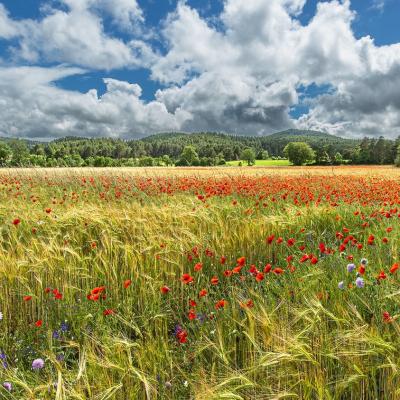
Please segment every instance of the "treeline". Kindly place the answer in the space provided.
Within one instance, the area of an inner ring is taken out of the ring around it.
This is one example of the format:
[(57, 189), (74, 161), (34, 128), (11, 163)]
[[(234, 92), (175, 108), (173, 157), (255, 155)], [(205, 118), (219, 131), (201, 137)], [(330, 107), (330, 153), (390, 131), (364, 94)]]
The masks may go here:
[(307, 142), (315, 152), (315, 163), (320, 165), (339, 164), (394, 164), (400, 139), (393, 141), (381, 137), (377, 139), (366, 138), (359, 140), (339, 138), (325, 133), (310, 131), (290, 130), (267, 136), (237, 136), (214, 133), (170, 133), (154, 135), (140, 140), (96, 139), (69, 137), (48, 142), (32, 142), (14, 139), (0, 139), (0, 165), (5, 166), (40, 166), (44, 167), (67, 166), (143, 166), (200, 165), (204, 166), (223, 165), (228, 161), (243, 159), (244, 152), (250, 148), (256, 159), (277, 158), (285, 157), (284, 150), (287, 144), (293, 142)]

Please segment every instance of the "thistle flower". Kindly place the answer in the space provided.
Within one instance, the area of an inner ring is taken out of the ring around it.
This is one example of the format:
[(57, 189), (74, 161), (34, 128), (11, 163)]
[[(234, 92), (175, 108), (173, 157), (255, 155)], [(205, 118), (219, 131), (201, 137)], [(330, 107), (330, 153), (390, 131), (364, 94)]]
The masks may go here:
[(42, 369), (44, 366), (44, 360), (40, 358), (33, 360), (32, 365), (32, 369), (37, 370)]
[(359, 277), (358, 277), (355, 282), (357, 287), (359, 288), (363, 288), (365, 286), (365, 282), (363, 278)]

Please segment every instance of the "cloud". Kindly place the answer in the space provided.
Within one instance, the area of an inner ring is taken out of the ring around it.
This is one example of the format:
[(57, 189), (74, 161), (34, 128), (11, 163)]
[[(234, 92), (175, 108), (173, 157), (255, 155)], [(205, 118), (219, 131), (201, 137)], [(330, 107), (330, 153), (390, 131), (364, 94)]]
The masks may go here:
[[(190, 130), (213, 130), (234, 131), (252, 134), (263, 134), (294, 126), (325, 129), (337, 134), (358, 136), (364, 134), (393, 136), (400, 134), (394, 113), (400, 111), (400, 107), (395, 97), (400, 87), (394, 77), (400, 62), (399, 45), (377, 47), (370, 37), (356, 38), (352, 30), (352, 23), (355, 17), (348, 0), (318, 3), (315, 15), (307, 25), (302, 26), (296, 17), (306, 2), (293, 0), (273, 0), (266, 2), (262, 0), (227, 0), (221, 18), (222, 26), (218, 29), (210, 25), (185, 3), (180, 3), (167, 20), (163, 32), (169, 51), (152, 66), (152, 78), (171, 84), (169, 88), (157, 91), (156, 98), (166, 104), (169, 111), (179, 107), (189, 111), (194, 116), (183, 128)], [(333, 88), (332, 92), (312, 101), (310, 113), (297, 121), (289, 117), (290, 108), (299, 103), (298, 89), (312, 84), (327, 85)], [(364, 96), (372, 96), (373, 92), (380, 93), (381, 101), (367, 102)], [(372, 110), (381, 117), (374, 119), (371, 115)], [(388, 82), (395, 83), (391, 88)]]
[(9, 18), (8, 13), (4, 6), (0, 3), (0, 38), (6, 39), (10, 39), (14, 37), (18, 34), (17, 24)]
[[(400, 44), (377, 46), (369, 35), (358, 39), (351, 28), (356, 15), (349, 0), (332, 0), (317, 3), (315, 14), (305, 26), (298, 19), (307, 0), (225, 0), (222, 13), (209, 21), (184, 1), (179, 1), (175, 10), (167, 16), (160, 26), (159, 32), (162, 48), (156, 51), (154, 41), (149, 41), (143, 13), (135, 0), (63, 0), (64, 7), (48, 8), (42, 19), (13, 21), (4, 8), (0, 7), (0, 36), (13, 39), (15, 60), (25, 60), (32, 64), (65, 63), (90, 71), (97, 70), (148, 68), (152, 79), (160, 84), (153, 101), (146, 102), (141, 99), (141, 87), (134, 83), (104, 79), (108, 91), (101, 97), (94, 89), (85, 94), (60, 89), (55, 86), (60, 74), (78, 74), (81, 70), (64, 66), (42, 69), (16, 67), (2, 70), (3, 76), (10, 76), (9, 82), (0, 84), (0, 101), (7, 105), (0, 110), (0, 127), (3, 132), (27, 136), (79, 134), (133, 137), (168, 130), (214, 130), (247, 134), (266, 134), (292, 127), (326, 130), (335, 134), (352, 136), (373, 135), (396, 136), (400, 134), (400, 80)], [(329, 91), (315, 98), (304, 98), (298, 94), (310, 85), (329, 87)], [(290, 110), (305, 101), (311, 110), (297, 120), (290, 117)], [(16, 82), (21, 70), (32, 76), (32, 82)], [(112, 34), (107, 30), (109, 19), (115, 28)], [(20, 89), (12, 96), (8, 95), (14, 85)], [(49, 72), (49, 78), (42, 81), (38, 78)], [(24, 114), (29, 114), (33, 123), (29, 124)], [(29, 91), (22, 90), (21, 83), (26, 84)], [(14, 110), (14, 117), (7, 107)]]
[(135, 38), (125, 41), (120, 38), (111, 36), (105, 32), (102, 16), (109, 14), (117, 26), (135, 32), (135, 23), (139, 27), (143, 19), (141, 11), (135, 0), (63, 0), (68, 10), (46, 7), (47, 13), (41, 20), (32, 20), (28, 19), (17, 21), (10, 20), (5, 12), (4, 7), (0, 8), (1, 35), (6, 38), (19, 36), (19, 44), (11, 48), (15, 58), (33, 63), (45, 62), (58, 63), (66, 63), (94, 69), (103, 69), (108, 70), (125, 67), (134, 68), (146, 66), (154, 55), (151, 49), (144, 41)]
[(41, 139), (60, 137), (65, 135), (120, 137), (140, 137), (152, 132), (164, 130), (177, 130), (191, 115), (187, 112), (178, 108), (172, 113), (168, 112), (164, 104), (158, 101), (153, 101), (146, 103), (140, 99), (141, 89), (139, 85), (131, 84), (113, 79), (104, 79), (107, 91), (100, 97), (96, 90), (91, 90), (84, 94), (77, 92), (60, 89), (53, 84), (58, 80), (73, 75), (86, 73), (81, 69), (61, 66), (54, 68), (26, 67), (16, 67), (0, 68), (0, 134)]

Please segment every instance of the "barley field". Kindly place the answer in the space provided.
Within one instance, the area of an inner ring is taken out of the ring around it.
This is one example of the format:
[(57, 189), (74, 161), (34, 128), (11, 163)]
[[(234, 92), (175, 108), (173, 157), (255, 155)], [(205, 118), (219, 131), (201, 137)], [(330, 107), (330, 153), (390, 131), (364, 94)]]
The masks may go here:
[(385, 167), (303, 167), (229, 168), (21, 169), (0, 170), (0, 399), (239, 399), (400, 399), (399, 257), (400, 225), (400, 169)]

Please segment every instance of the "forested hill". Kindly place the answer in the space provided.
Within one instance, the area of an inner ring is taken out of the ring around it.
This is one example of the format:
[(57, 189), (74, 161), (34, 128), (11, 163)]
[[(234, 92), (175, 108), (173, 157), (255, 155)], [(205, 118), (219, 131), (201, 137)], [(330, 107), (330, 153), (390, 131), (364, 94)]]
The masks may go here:
[(247, 147), (252, 147), (257, 154), (265, 149), (271, 156), (282, 156), (284, 147), (290, 142), (306, 142), (316, 149), (318, 148), (329, 147), (329, 151), (334, 154), (337, 152), (348, 153), (362, 141), (341, 138), (323, 132), (295, 130), (293, 129), (266, 136), (239, 136), (216, 133), (163, 133), (150, 136), (141, 140), (147, 146), (151, 143), (151, 156), (156, 157), (167, 154), (173, 157), (178, 157), (185, 146), (192, 145), (196, 150), (200, 157), (211, 157), (222, 152), (226, 160), (231, 160), (238, 159), (242, 150)]
[(146, 158), (153, 158), (155, 163), (167, 164), (178, 161), (185, 147), (191, 146), (204, 165), (214, 165), (224, 161), (239, 160), (244, 149), (251, 148), (259, 160), (268, 157), (282, 157), (285, 146), (291, 142), (306, 142), (312, 147), (316, 155), (316, 162), (321, 164), (328, 163), (340, 154), (339, 158), (355, 164), (389, 164), (394, 162), (399, 141), (393, 141), (382, 138), (376, 139), (365, 138), (361, 140), (347, 139), (321, 132), (291, 129), (266, 136), (242, 136), (208, 132), (198, 133), (187, 133), (177, 132), (156, 134), (139, 140), (127, 140), (104, 138), (67, 137), (44, 143), (4, 138), (0, 138), (0, 165), (74, 166), (79, 165), (137, 165), (141, 162), (145, 164), (154, 162)]

